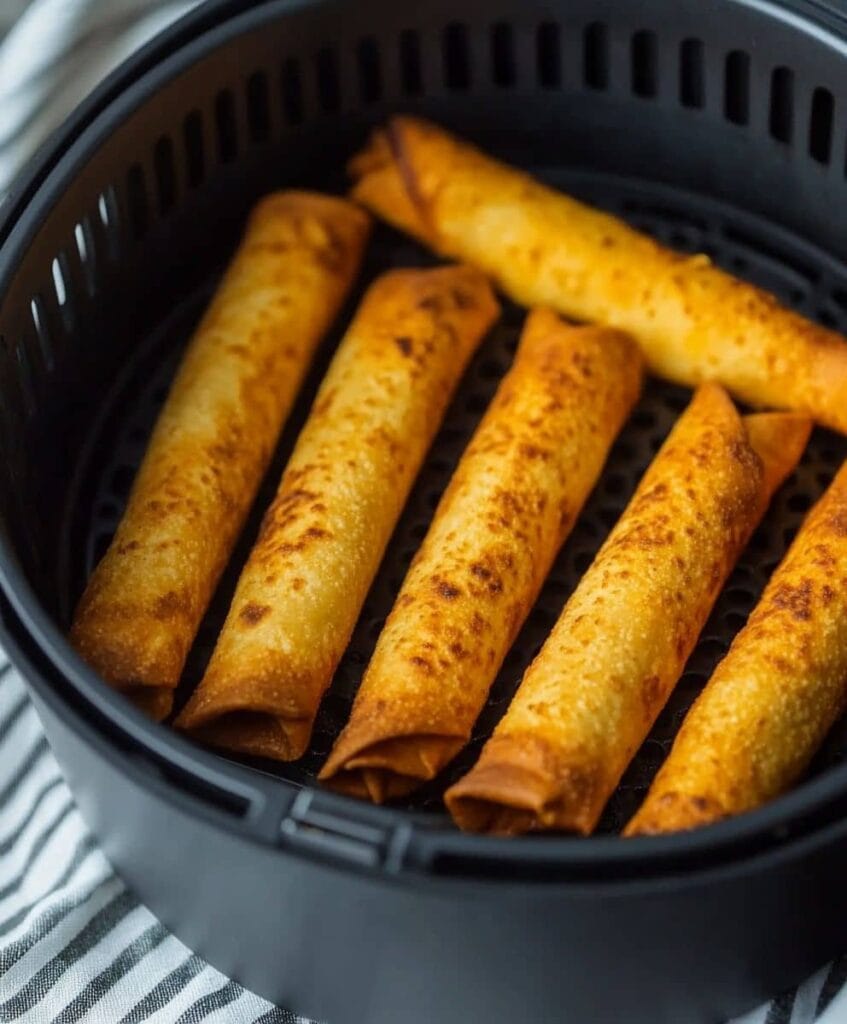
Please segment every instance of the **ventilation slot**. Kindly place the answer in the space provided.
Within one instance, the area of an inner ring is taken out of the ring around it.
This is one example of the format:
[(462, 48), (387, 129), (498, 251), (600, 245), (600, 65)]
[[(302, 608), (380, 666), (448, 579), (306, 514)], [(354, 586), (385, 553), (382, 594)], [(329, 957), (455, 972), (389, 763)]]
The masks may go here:
[(406, 95), (420, 95), (423, 91), (423, 79), (421, 58), (420, 41), (418, 34), (412, 30), (404, 30), (399, 38), (400, 64), (401, 68), (402, 88)]
[(551, 22), (541, 23), (538, 28), (536, 38), (536, 53), (538, 76), (538, 82), (543, 88), (554, 89), (561, 85), (561, 52), (560, 33), (558, 24)]
[(315, 58), (318, 102), (321, 109), (326, 113), (334, 113), (339, 110), (341, 102), (341, 96), (337, 60), (335, 52), (328, 48), (323, 48), (318, 53)]
[(376, 40), (371, 36), (360, 41), (357, 48), (357, 58), (360, 95), (363, 103), (368, 104), (377, 102), (381, 99), (383, 91), (379, 51)]
[(53, 370), (55, 365), (55, 356), (48, 332), (43, 302), (40, 296), (36, 296), (31, 300), (30, 307), (32, 320), (44, 364), (48, 372)]
[(299, 125), (303, 119), (303, 105), (302, 86), (299, 63), (293, 58), (287, 58), (282, 66), (281, 85), (282, 107), (286, 121), (292, 125)]
[(680, 49), (680, 102), (684, 107), (699, 109), (705, 106), (704, 45), (699, 39), (687, 39), (682, 42)]
[(134, 239), (139, 240), (146, 234), (148, 226), (148, 205), (143, 171), (140, 165), (134, 164), (130, 169), (127, 176), (127, 195), (131, 228)]
[(822, 164), (826, 164), (830, 161), (834, 112), (834, 101), (832, 93), (827, 89), (818, 86), (813, 93), (809, 131), (809, 153), (813, 159)]
[(154, 161), (160, 214), (165, 215), (173, 208), (176, 198), (176, 182), (173, 149), (173, 144), (168, 136), (161, 136), (156, 145), (154, 155)]
[(99, 195), (97, 203), (97, 219), (95, 223), (99, 224), (104, 241), (107, 258), (112, 261), (116, 259), (119, 253), (120, 245), (118, 206), (114, 188), (111, 186)]
[(769, 119), (769, 129), (772, 136), (779, 141), (786, 143), (791, 143), (793, 128), (793, 74), (791, 70), (785, 67), (778, 67), (772, 72)]
[(63, 268), (58, 257), (53, 259), (52, 264), (52, 276), (57, 302), (60, 309), (64, 308), (68, 302), (68, 298)]
[(215, 120), (217, 133), (218, 155), (220, 162), (225, 164), (233, 161), (237, 154), (238, 144), (234, 96), (229, 89), (218, 92), (215, 103)]
[(606, 25), (601, 23), (593, 23), (586, 27), (584, 38), (584, 56), (583, 75), (585, 84), (591, 88), (600, 90), (608, 88), (609, 74), (609, 55), (608, 32)]
[(74, 230), (74, 238), (87, 292), (93, 296), (97, 289), (96, 261), (94, 239), (92, 230), (89, 222), (86, 218), (76, 224)]
[(658, 89), (658, 54), (657, 39), (655, 33), (648, 31), (639, 31), (632, 36), (631, 49), (631, 83), (633, 92), (637, 95), (646, 98), (655, 97)]
[(516, 72), (513, 29), (509, 23), (500, 22), (492, 26), (491, 35), (491, 69), (492, 81), (498, 86), (506, 88), (514, 86), (516, 78)]
[(247, 117), (250, 136), (253, 142), (259, 143), (264, 141), (270, 136), (270, 109), (267, 77), (262, 71), (256, 71), (248, 79), (246, 92), (247, 100)]
[(745, 125), (749, 122), (750, 78), (750, 57), (745, 51), (733, 51), (727, 55), (725, 70), (725, 117), (735, 124)]
[(466, 90), (470, 87), (471, 77), (469, 42), (467, 25), (458, 23), (452, 23), (445, 28), (443, 42), (444, 80), (448, 90)]
[(203, 124), (200, 111), (194, 110), (187, 115), (183, 124), (183, 132), (186, 161), (186, 174), (189, 187), (195, 188), (203, 181), (205, 159), (204, 155)]

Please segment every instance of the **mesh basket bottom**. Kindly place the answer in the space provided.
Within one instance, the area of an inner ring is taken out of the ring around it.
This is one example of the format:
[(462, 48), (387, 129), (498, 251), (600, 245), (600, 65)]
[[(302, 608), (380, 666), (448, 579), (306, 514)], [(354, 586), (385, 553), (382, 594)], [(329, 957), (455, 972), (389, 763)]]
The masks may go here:
[[(707, 252), (719, 265), (774, 292), (785, 303), (827, 324), (847, 331), (847, 269), (782, 230), (714, 202), (648, 183), (542, 168), (537, 172), (554, 184), (618, 214), (675, 249)], [(363, 610), (351, 642), (322, 705), (308, 754), (292, 765), (243, 758), (250, 767), (302, 784), (311, 783), (348, 715), (356, 688), (410, 561), (425, 534), (434, 509), (465, 446), (514, 354), (524, 312), (507, 302), (502, 317), (469, 368), (410, 497)], [(67, 536), (85, 536), (86, 544), (68, 551), (61, 590), (66, 618), (93, 567), (110, 541), (183, 346), (211, 291), (212, 284), (191, 296), (149, 337), (107, 398), (76, 478), (81, 484), (69, 501)], [(484, 741), (504, 711), (527, 665), (538, 651), (567, 598), (631, 496), (638, 481), (691, 395), (684, 389), (650, 379), (641, 400), (613, 448), (603, 474), (498, 676), (470, 743), (438, 779), (406, 800), (405, 807), (442, 817), (441, 793), (475, 761)], [(663, 759), (684, 714), (743, 623), (809, 507), (824, 490), (847, 453), (847, 440), (816, 430), (799, 467), (780, 491), (719, 599), (679, 683), (607, 807), (598, 831), (617, 832), (634, 811)], [(196, 639), (177, 698), (179, 707), (201, 676), (224, 618), (237, 577), (318, 384), (341, 332), (337, 330), (323, 347), (282, 438), (243, 535)], [(374, 233), (362, 282), (391, 266), (431, 264), (424, 250), (384, 227)], [(841, 759), (847, 749), (847, 723), (837, 724), (810, 770), (817, 773)]]

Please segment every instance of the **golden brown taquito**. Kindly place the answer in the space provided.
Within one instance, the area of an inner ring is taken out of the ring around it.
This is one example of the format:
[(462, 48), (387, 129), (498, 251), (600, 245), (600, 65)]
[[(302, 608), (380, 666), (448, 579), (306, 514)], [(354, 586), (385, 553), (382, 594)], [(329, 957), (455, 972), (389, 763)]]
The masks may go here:
[(642, 479), (636, 493), (567, 603), (547, 642), (524, 676), (519, 689), (476, 764), (445, 796), (454, 820), (464, 829), (510, 834), (545, 828), (590, 834), (629, 761), (645, 737), (679, 677), (723, 583), (768, 504), (772, 491), (795, 466), (810, 431), (809, 419), (798, 414), (764, 414), (742, 418), (720, 386), (702, 385)]
[(345, 648), (407, 494), (468, 359), (497, 315), (498, 305), (484, 276), (474, 269), (452, 266), (429, 270), (397, 270), (381, 276), (368, 291), (331, 364), (236, 589), (232, 605), (205, 676), (176, 724), (214, 745), (284, 760), (300, 757), (307, 745), (318, 705)]
[(640, 808), (626, 829), (626, 835), (661, 833), (696, 827), (758, 807), (783, 792), (802, 775), (818, 746), (847, 704), (847, 465), (807, 517), (789, 551), (771, 579), (754, 611), (684, 720), (671, 751)]
[(773, 296), (714, 267), (706, 256), (677, 254), (611, 216), (547, 187), (527, 174), (494, 159), (431, 123), (412, 117), (395, 117), (349, 165), (356, 184), (351, 195), (383, 218), (429, 245), (438, 253), (480, 267), (511, 297), (526, 306), (546, 306), (577, 320), (606, 323), (630, 333), (640, 345), (652, 372), (690, 387), (708, 379), (718, 381), (743, 400), (757, 406), (798, 410), (837, 430), (847, 432), (847, 346), (843, 337), (783, 307)]
[(166, 717), (191, 643), (239, 532), (316, 347), (331, 324), (357, 273), (369, 228), (369, 217), (349, 201), (313, 193), (289, 191), (266, 196), (252, 212), (242, 241), (190, 343), (157, 422), (113, 542), (92, 575), (76, 611), (70, 639), (84, 660), (155, 718)]
[(609, 328), (569, 326), (547, 309), (529, 313), (513, 366), (501, 384), (445, 491), (425, 540), (410, 569), (361, 684), (349, 721), (320, 775), (336, 789), (378, 801), (405, 793), (436, 774), (467, 741), (494, 679), (556, 556), (596, 481), (614, 439), (640, 393), (641, 358), (636, 345), (626, 336)]

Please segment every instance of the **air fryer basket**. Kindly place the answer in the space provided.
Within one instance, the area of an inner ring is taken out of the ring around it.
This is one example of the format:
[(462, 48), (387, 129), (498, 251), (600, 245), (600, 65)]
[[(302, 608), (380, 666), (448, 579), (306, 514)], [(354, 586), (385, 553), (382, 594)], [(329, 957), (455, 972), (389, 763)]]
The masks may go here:
[[(342, 190), (344, 162), (373, 125), (395, 111), (422, 112), (555, 184), (615, 212), (677, 249), (702, 251), (809, 316), (847, 331), (847, 21), (818, 1), (778, 6), (741, 0), (568, 0), (437, 0), (413, 6), (375, 0), (238, 3), (217, 0), (180, 22), (108, 81), (42, 152), (0, 212), (0, 606), (4, 641), (27, 677), (53, 744), (85, 814), (114, 862), (163, 921), (221, 969), (278, 1002), (337, 1024), (542, 1020), (712, 1021), (728, 1016), (788, 985), (841, 949), (847, 895), (841, 882), (847, 841), (847, 725), (836, 726), (803, 786), (759, 812), (688, 835), (623, 841), (612, 835), (504, 840), (460, 835), (450, 827), (439, 803), (444, 786), (471, 763), (535, 651), (687, 399), (685, 390), (651, 381), (503, 670), (470, 746), (440, 778), (402, 805), (378, 809), (317, 789), (314, 776), (342, 723), (384, 618), (458, 456), (513, 354), (523, 313), (511, 304), (468, 371), (407, 507), (320, 716), (309, 755), (293, 765), (223, 759), (146, 720), (83, 666), (61, 638), (85, 579), (110, 538), (181, 350), (258, 195), (286, 184)], [(616, 833), (643, 795), (687, 708), (746, 616), (801, 520), (847, 454), (845, 440), (819, 430), (718, 601), (684, 677), (607, 809), (600, 832)], [(188, 663), (186, 681), (196, 682), (220, 626), (236, 576), (340, 330), (323, 347)], [(387, 266), (431, 262), (423, 249), (380, 226), (370, 247), (361, 285)]]

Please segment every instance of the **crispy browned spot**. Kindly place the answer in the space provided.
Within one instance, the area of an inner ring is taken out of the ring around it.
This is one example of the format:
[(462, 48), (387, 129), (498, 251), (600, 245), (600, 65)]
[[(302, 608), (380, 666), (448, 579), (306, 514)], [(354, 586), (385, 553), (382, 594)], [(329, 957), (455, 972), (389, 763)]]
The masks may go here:
[(245, 623), (249, 625), (255, 625), (271, 611), (270, 606), (266, 605), (260, 605), (253, 602), (248, 602), (241, 610), (238, 617)]

